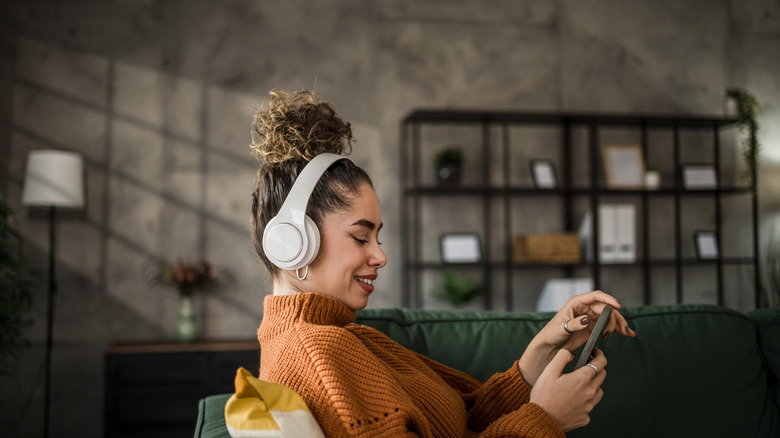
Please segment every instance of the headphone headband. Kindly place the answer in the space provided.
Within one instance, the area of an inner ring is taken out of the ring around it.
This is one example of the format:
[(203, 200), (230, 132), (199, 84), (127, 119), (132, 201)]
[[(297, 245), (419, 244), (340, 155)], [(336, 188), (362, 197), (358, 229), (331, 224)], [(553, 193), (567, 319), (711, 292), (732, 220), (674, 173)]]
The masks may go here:
[(334, 153), (324, 153), (314, 157), (304, 168), (298, 176), (279, 211), (276, 217), (284, 217), (293, 223), (303, 225), (309, 199), (317, 183), (326, 170), (334, 163), (342, 159), (350, 159)]
[(265, 228), (263, 236), (263, 249), (267, 257), (272, 263), (280, 268), (288, 270), (296, 270), (309, 265), (316, 256), (319, 248), (319, 232), (315, 224), (306, 214), (308, 202), (317, 183), (326, 170), (337, 161), (349, 158), (333, 153), (323, 153), (313, 158), (299, 174), (277, 215), (269, 221)]

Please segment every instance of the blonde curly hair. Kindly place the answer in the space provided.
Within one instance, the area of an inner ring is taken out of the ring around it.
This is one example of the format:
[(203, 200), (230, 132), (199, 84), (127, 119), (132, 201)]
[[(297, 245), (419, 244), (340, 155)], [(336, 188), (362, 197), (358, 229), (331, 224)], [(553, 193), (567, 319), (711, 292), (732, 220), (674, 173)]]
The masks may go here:
[(327, 152), (342, 154), (351, 152), (352, 133), (350, 124), (341, 118), (330, 103), (318, 100), (314, 94), (308, 91), (299, 91), (291, 94), (280, 90), (272, 90), (265, 106), (256, 112), (252, 127), (252, 140), (251, 147), (255, 155), (261, 158), (268, 164), (279, 163), (290, 160), (301, 159), (308, 162), (317, 155)]

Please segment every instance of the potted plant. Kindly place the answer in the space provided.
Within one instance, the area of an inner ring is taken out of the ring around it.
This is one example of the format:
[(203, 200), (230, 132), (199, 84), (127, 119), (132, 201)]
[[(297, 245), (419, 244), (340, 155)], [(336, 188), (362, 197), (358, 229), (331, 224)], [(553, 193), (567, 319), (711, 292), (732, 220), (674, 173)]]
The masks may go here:
[(178, 340), (183, 343), (193, 342), (197, 336), (197, 328), (192, 298), (195, 292), (209, 290), (217, 285), (217, 272), (208, 259), (204, 259), (197, 262), (189, 263), (179, 260), (172, 264), (156, 261), (150, 263), (150, 270), (147, 274), (152, 283), (161, 284), (171, 286), (179, 293), (180, 301), (176, 331)]
[(453, 146), (447, 146), (435, 153), (433, 160), (436, 172), (437, 180), (441, 185), (457, 185), (460, 181), (461, 170), (463, 161), (463, 152), (459, 147)]
[(473, 280), (462, 278), (452, 271), (447, 270), (441, 272), (442, 282), (439, 288), (434, 291), (434, 296), (440, 300), (448, 303), (458, 308), (482, 296), (482, 290)]
[(761, 146), (758, 137), (759, 125), (757, 119), (761, 112), (761, 107), (757, 99), (745, 89), (737, 87), (733, 87), (726, 90), (726, 97), (735, 101), (736, 107), (737, 126), (740, 132), (748, 134), (743, 142), (742, 154), (747, 164), (748, 168), (742, 176), (743, 181), (747, 182), (751, 180), (757, 169)]
[(42, 279), (40, 272), (34, 268), (23, 252), (23, 244), (21, 235), (10, 223), (14, 212), (5, 202), (0, 194), (0, 375), (14, 375), (20, 352), (29, 342), (23, 335), (24, 328), (32, 325), (32, 319), (26, 315), (32, 310), (32, 291), (41, 285)]

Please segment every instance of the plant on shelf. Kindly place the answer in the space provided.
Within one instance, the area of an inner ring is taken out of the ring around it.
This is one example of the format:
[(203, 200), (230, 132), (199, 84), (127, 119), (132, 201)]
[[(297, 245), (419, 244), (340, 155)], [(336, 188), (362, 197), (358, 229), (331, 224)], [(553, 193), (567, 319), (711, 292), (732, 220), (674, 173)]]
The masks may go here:
[(461, 149), (456, 146), (448, 146), (436, 152), (433, 158), (438, 182), (443, 185), (457, 185), (460, 181), (460, 175), (464, 157)]
[(726, 97), (732, 99), (736, 102), (737, 110), (737, 126), (740, 132), (748, 134), (743, 141), (742, 154), (746, 162), (748, 167), (742, 176), (742, 180), (746, 182), (752, 181), (752, 177), (757, 171), (761, 145), (758, 138), (759, 124), (757, 120), (762, 110), (758, 101), (751, 93), (744, 89), (739, 87), (734, 87), (726, 89)]
[(441, 272), (442, 282), (439, 288), (434, 291), (434, 296), (440, 300), (448, 303), (458, 308), (482, 296), (482, 289), (473, 280), (462, 278), (452, 271), (446, 270)]
[(170, 264), (158, 261), (149, 261), (147, 268), (147, 277), (151, 283), (172, 286), (179, 293), (181, 301), (178, 315), (177, 334), (179, 341), (184, 343), (193, 342), (197, 336), (197, 327), (195, 321), (195, 315), (192, 300), (193, 295), (197, 292), (210, 290), (217, 285), (217, 272), (208, 259), (204, 259), (193, 263), (187, 263), (180, 259), (176, 262)]
[(15, 212), (7, 205), (0, 193), (0, 375), (11, 375), (15, 373), (20, 353), (24, 347), (29, 345), (29, 341), (24, 337), (23, 330), (32, 324), (32, 319), (26, 315), (32, 310), (32, 292), (42, 284), (42, 274), (33, 267), (23, 252), (23, 243), (21, 235), (10, 223)]

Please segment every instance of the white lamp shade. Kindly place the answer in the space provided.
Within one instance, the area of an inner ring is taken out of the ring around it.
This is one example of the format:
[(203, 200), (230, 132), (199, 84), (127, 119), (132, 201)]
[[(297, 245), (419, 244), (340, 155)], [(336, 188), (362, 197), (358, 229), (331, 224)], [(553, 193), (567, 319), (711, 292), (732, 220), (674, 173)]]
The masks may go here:
[(80, 208), (84, 207), (83, 161), (78, 153), (53, 150), (39, 150), (30, 152), (28, 159), (22, 199), (23, 206), (38, 206)]

